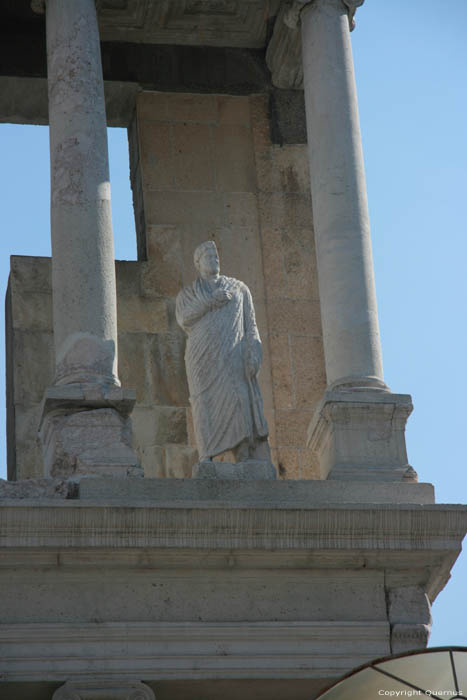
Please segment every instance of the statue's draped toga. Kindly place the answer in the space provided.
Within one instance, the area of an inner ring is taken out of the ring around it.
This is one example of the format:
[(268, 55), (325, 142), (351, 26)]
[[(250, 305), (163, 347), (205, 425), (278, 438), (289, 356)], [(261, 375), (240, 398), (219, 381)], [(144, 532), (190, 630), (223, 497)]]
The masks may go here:
[[(200, 278), (179, 293), (176, 304), (177, 321), (188, 335), (185, 357), (196, 441), (201, 459), (215, 456), (234, 448), (245, 440), (251, 441), (266, 438), (268, 433), (257, 376), (262, 358), (261, 342), (256, 324), (253, 304), (249, 289), (243, 282), (224, 276), (219, 276), (214, 280)], [(217, 308), (215, 302), (215, 295), (220, 289), (232, 296), (228, 302)]]

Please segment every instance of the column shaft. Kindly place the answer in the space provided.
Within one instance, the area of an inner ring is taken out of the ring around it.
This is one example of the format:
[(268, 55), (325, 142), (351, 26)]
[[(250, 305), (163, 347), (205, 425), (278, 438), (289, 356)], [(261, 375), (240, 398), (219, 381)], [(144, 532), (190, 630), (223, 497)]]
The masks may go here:
[(309, 150), (313, 211), (327, 378), (329, 388), (364, 388), (387, 389), (384, 384), (373, 269), (365, 178), (349, 27), (348, 11), (341, 0), (315, 0), (303, 9), (301, 16), (305, 99)]
[(51, 175), (51, 210), (54, 332), (56, 357), (56, 384), (67, 384), (76, 382), (118, 384), (117, 363), (116, 291), (105, 108), (98, 27), (94, 0), (47, 0), (46, 7)]

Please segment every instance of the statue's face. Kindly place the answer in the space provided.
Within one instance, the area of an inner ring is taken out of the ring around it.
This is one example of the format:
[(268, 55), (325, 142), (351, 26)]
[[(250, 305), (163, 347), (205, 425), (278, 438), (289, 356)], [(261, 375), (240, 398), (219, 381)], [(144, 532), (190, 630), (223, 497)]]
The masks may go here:
[(200, 257), (199, 262), (199, 270), (201, 277), (205, 279), (215, 276), (219, 274), (220, 268), (219, 257), (216, 249), (212, 248), (208, 248), (204, 254)]

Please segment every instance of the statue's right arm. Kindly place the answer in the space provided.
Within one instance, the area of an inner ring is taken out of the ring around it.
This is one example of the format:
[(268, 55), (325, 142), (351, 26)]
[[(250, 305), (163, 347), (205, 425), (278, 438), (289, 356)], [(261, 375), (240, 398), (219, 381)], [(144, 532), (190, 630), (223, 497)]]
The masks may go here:
[(176, 318), (179, 325), (186, 331), (188, 330), (210, 310), (208, 304), (198, 297), (195, 294), (191, 288), (184, 288), (178, 295), (176, 301)]

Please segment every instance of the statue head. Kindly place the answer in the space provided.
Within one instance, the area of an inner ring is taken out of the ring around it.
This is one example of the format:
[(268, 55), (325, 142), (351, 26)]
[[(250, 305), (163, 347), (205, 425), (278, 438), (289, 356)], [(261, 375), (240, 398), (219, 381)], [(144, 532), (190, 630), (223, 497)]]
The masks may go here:
[(218, 252), (214, 241), (205, 241), (197, 247), (194, 253), (194, 264), (200, 275), (204, 279), (215, 277), (219, 275), (220, 268)]

